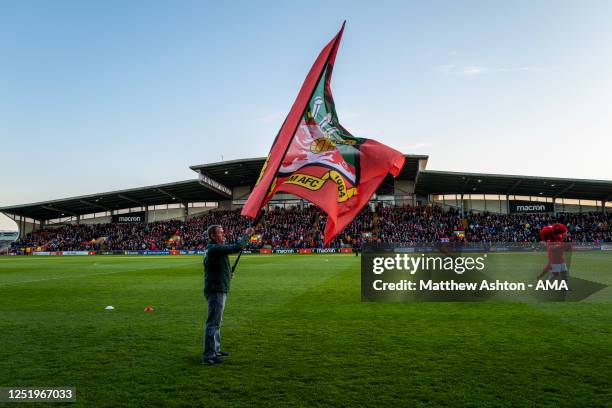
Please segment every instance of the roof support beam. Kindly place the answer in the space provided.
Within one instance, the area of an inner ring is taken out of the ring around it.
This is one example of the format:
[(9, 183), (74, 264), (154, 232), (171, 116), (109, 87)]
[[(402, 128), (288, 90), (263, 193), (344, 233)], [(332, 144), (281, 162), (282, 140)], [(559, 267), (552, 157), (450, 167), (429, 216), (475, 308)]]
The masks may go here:
[(49, 205), (41, 205), (41, 208), (43, 208), (51, 211), (55, 211), (59, 213), (66, 214), (68, 214), (72, 216), (78, 216), (78, 214), (74, 213), (74, 212), (56, 207), (53, 207)]
[(509, 195), (521, 184), (522, 180), (517, 180), (506, 192), (507, 197)]
[(463, 195), (468, 184), (470, 180), (470, 178), (468, 177), (466, 177), (465, 181), (462, 186), (460, 190), (460, 194)]
[(180, 202), (185, 205), (187, 204), (187, 201), (182, 199), (182, 198), (165, 190), (161, 188), (157, 188), (157, 191), (161, 192), (161, 193), (166, 195), (170, 197), (174, 200), (178, 200)]
[(12, 213), (4, 212), (0, 212), (9, 218), (16, 222), (17, 218), (17, 215)]
[(107, 211), (111, 211), (113, 210), (109, 208), (99, 204), (85, 200), (79, 200), (81, 203)]
[(575, 183), (572, 183), (570, 184), (555, 194), (553, 197), (556, 198), (573, 188), (575, 185)]
[(118, 194), (118, 197), (125, 200), (135, 203), (143, 207), (147, 207), (148, 206), (147, 204), (143, 202), (130, 197), (123, 194)]

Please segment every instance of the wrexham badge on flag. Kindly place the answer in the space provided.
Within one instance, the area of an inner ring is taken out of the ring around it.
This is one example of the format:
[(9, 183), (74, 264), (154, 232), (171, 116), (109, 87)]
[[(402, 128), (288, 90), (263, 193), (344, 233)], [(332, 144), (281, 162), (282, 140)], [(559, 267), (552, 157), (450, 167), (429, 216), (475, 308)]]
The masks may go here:
[(405, 158), (401, 153), (374, 140), (355, 137), (339, 123), (331, 91), (330, 83), (335, 59), (344, 28), (344, 24), (339, 32), (321, 52), (310, 71), (293, 105), (274, 142), (257, 182), (242, 211), (242, 215), (254, 218), (276, 192), (286, 192), (303, 198), (318, 206), (328, 214), (325, 230), (325, 241), (326, 245), (349, 224), (369, 200), (388, 173), (397, 176), (404, 164)]

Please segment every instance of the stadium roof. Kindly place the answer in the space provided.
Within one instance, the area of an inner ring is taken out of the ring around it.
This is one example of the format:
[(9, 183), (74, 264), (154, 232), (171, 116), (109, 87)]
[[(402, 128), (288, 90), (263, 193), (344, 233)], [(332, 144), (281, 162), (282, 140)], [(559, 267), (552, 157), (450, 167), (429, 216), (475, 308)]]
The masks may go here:
[(238, 186), (254, 186), (266, 159), (265, 157), (252, 158), (233, 160), (190, 166), (191, 169), (202, 174), (206, 174), (218, 182), (230, 188)]
[(465, 173), (441, 171), (423, 170), (418, 175), (415, 190), (416, 194), (493, 194), (535, 196), (595, 200), (612, 200), (612, 181), (598, 180), (574, 179), (512, 175)]
[(53, 219), (65, 216), (72, 216), (142, 206), (182, 203), (226, 200), (232, 196), (220, 191), (203, 185), (197, 180), (188, 180), (179, 182), (94, 194), (29, 204), (4, 207), (0, 208), (0, 212), (7, 214), (27, 217), (39, 220)]
[[(143, 206), (178, 203), (231, 200), (232, 196), (231, 187), (254, 185), (265, 161), (265, 157), (227, 161), (193, 166), (190, 168), (200, 173), (198, 180), (192, 180), (81, 196), (49, 201), (0, 208), (0, 212), (10, 215), (27, 217), (38, 220), (42, 220)], [(528, 196), (535, 196), (612, 201), (612, 180), (594, 180), (470, 173), (424, 170), (429, 156), (405, 155), (407, 159), (406, 164), (398, 176), (399, 180), (415, 181), (415, 192), (420, 195), (437, 194), (494, 194)], [(394, 189), (393, 178), (389, 175), (378, 190), (378, 194), (393, 194)]]
[[(191, 166), (190, 168), (195, 171), (209, 176), (213, 179), (227, 187), (246, 186), (254, 186), (266, 159), (265, 157), (243, 159), (211, 163)], [(424, 168), (428, 159), (428, 155), (405, 155), (407, 162), (397, 178), (404, 180), (415, 180), (417, 174), (420, 168)], [(393, 179), (390, 175), (389, 180), (385, 180), (387, 183)], [(421, 167), (418, 166), (422, 163)]]

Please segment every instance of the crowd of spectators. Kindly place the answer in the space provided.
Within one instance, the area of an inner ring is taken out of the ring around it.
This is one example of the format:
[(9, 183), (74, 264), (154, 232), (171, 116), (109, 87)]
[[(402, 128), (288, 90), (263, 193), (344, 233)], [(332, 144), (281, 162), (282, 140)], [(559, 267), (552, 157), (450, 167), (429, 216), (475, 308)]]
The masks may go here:
[[(538, 242), (540, 228), (555, 222), (561, 222), (567, 225), (569, 231), (568, 238), (575, 242), (612, 242), (612, 214), (596, 213), (573, 214), (569, 213), (555, 215), (539, 214), (510, 215), (489, 213), (469, 213), (462, 215), (457, 209), (444, 209), (437, 206), (417, 206), (364, 208), (360, 213), (331, 244), (332, 247), (350, 246), (358, 247), (365, 241), (372, 240), (386, 242), (436, 242), (452, 239), (460, 239), (470, 242)], [(240, 210), (226, 211), (211, 211), (188, 220), (169, 220), (145, 224), (123, 223), (91, 224), (68, 224), (35, 231), (13, 244), (13, 251), (18, 252), (28, 248), (47, 251), (95, 250), (139, 250), (204, 249), (207, 244), (206, 230), (209, 225), (216, 224), (222, 225), (228, 242), (236, 242), (251, 222), (240, 215)], [(257, 234), (249, 243), (250, 248), (309, 248), (323, 246), (323, 234), (326, 218), (323, 212), (314, 206), (288, 209), (280, 208), (267, 212), (257, 230)]]
[(452, 209), (446, 210), (437, 206), (419, 206), (417, 207), (393, 207), (379, 208), (376, 212), (379, 216), (379, 236), (381, 241), (386, 242), (438, 242), (456, 235), (456, 231), (464, 231), (465, 227), (462, 223), (462, 218), (457, 210)]
[(575, 242), (610, 242), (612, 238), (612, 231), (611, 226), (612, 218), (610, 214), (595, 213), (577, 214), (566, 213), (558, 216), (553, 216), (544, 214), (512, 215), (472, 214), (468, 217), (469, 227), (466, 233), (466, 240), (471, 241), (502, 242), (536, 242), (540, 240), (539, 232), (544, 226), (559, 222), (565, 224), (569, 230), (568, 238)]

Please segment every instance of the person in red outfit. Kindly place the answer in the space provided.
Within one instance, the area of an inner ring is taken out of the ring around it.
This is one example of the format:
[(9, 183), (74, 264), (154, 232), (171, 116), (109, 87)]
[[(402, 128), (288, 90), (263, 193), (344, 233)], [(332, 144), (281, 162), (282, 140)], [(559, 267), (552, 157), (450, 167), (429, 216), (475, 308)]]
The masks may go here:
[(538, 277), (539, 279), (549, 272), (551, 274), (550, 279), (561, 279), (568, 283), (569, 273), (564, 254), (571, 251), (571, 244), (564, 242), (567, 231), (566, 226), (560, 223), (556, 223), (542, 228), (540, 235), (542, 239), (546, 242), (548, 262), (542, 272)]

